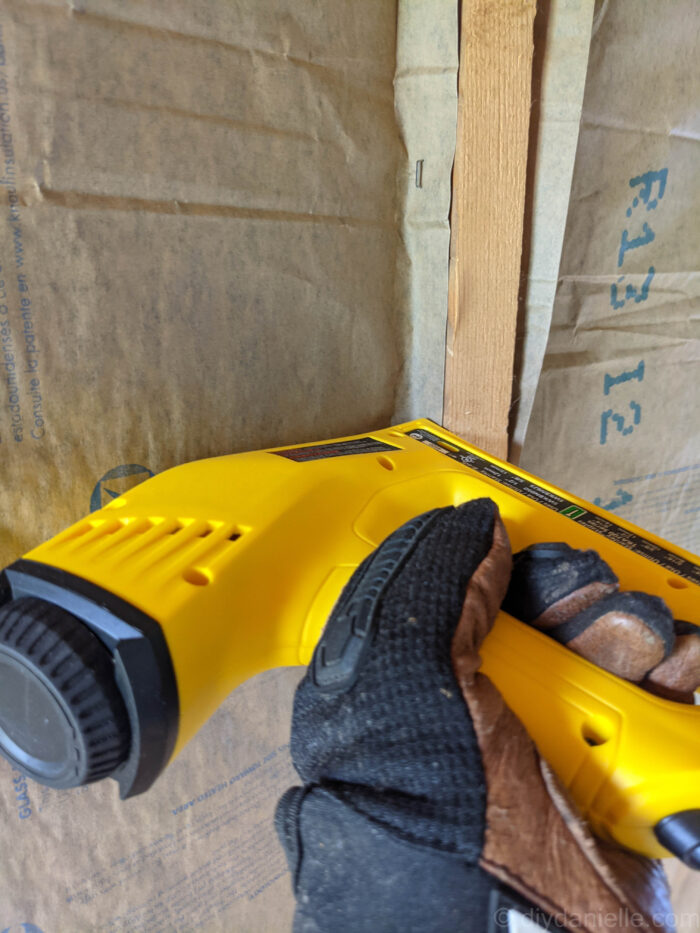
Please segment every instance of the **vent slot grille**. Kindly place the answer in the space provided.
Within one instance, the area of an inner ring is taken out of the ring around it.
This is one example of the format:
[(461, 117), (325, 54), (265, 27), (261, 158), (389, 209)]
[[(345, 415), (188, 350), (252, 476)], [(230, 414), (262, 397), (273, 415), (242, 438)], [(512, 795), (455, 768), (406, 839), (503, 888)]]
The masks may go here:
[(220, 566), (227, 562), (232, 553), (232, 547), (249, 529), (223, 521), (167, 516), (123, 516), (110, 518), (88, 518), (55, 538), (53, 545), (57, 550), (80, 556), (81, 561), (92, 561), (109, 565), (110, 571), (158, 577), (160, 582), (179, 580), (195, 586), (204, 586), (214, 581)]

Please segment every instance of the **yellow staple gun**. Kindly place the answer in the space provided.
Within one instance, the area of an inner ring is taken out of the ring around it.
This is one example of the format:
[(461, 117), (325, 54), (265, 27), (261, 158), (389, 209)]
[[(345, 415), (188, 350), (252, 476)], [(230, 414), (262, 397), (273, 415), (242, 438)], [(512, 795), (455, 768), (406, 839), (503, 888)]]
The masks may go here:
[[(182, 465), (146, 481), (14, 562), (0, 577), (0, 750), (19, 770), (52, 787), (70, 787), (111, 776), (119, 782), (122, 798), (144, 792), (236, 686), (263, 669), (308, 663), (337, 597), (359, 563), (397, 527), (423, 511), (487, 495), (497, 502), (515, 551), (539, 541), (567, 541), (572, 547), (597, 549), (616, 573), (622, 587), (661, 595), (676, 617), (700, 625), (700, 567), (694, 556), (478, 450), (430, 421), (420, 420), (384, 430), (326, 442), (233, 455)], [(700, 708), (657, 698), (591, 664), (546, 636), (502, 613), (484, 645), (482, 670), (494, 680), (597, 833), (651, 857), (676, 854), (700, 868)]]

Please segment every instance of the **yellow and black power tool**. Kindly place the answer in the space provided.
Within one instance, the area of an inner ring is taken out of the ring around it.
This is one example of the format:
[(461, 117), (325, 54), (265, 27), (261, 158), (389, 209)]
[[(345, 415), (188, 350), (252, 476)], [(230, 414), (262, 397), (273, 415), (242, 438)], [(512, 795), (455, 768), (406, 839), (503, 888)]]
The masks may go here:
[[(145, 791), (237, 685), (258, 672), (280, 666), (307, 665), (336, 599), (359, 563), (401, 524), (425, 511), (487, 495), (497, 502), (515, 552), (539, 541), (565, 541), (575, 548), (595, 548), (619, 576), (621, 587), (662, 595), (675, 617), (700, 625), (700, 564), (690, 554), (482, 452), (430, 421), (416, 421), (360, 436), (210, 459), (178, 466), (144, 482), (19, 559), (0, 575), (0, 749), (15, 767), (42, 783), (63, 789), (110, 776), (118, 781), (123, 798)], [(649, 856), (676, 855), (700, 869), (700, 708), (659, 698), (596, 667), (542, 633), (501, 613), (482, 650), (482, 670), (491, 677), (598, 834)]]

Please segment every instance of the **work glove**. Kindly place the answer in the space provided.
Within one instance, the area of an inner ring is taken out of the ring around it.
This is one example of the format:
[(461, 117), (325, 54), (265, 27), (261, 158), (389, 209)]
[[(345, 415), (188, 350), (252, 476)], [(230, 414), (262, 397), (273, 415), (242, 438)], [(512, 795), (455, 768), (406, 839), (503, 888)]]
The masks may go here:
[[(397, 530), (359, 567), (337, 603), (295, 697), (291, 741), (292, 758), (304, 785), (289, 789), (277, 806), (276, 825), (287, 854), (296, 901), (295, 933), (363, 931), (414, 933), (486, 933), (507, 929), (508, 911), (517, 910), (553, 929), (597, 931), (613, 929), (673, 930), (667, 884), (661, 865), (593, 838), (520, 723), (489, 679), (479, 672), (479, 650), (507, 593), (511, 610), (542, 626), (541, 613), (557, 602), (552, 630), (617, 593), (617, 580), (599, 565), (570, 574), (553, 595), (540, 592), (548, 574), (528, 573), (524, 565), (543, 557), (517, 555), (515, 580), (509, 591), (512, 561), (507, 534), (492, 500), (483, 499), (426, 513)], [(606, 633), (616, 612), (611, 609), (596, 631)], [(640, 606), (625, 606), (621, 616), (639, 618)], [(663, 644), (659, 660), (669, 655), (669, 643), (652, 631)], [(516, 603), (529, 599), (532, 605), (523, 613)], [(578, 624), (579, 635), (596, 623)]]
[(648, 691), (668, 699), (688, 704), (694, 704), (694, 693), (700, 684), (700, 627), (674, 619), (663, 600), (645, 593), (620, 592), (618, 578), (594, 550), (575, 550), (564, 543), (535, 544), (516, 555), (510, 584), (503, 606), (504, 610), (524, 622), (538, 628), (587, 659), (620, 677), (639, 684)]

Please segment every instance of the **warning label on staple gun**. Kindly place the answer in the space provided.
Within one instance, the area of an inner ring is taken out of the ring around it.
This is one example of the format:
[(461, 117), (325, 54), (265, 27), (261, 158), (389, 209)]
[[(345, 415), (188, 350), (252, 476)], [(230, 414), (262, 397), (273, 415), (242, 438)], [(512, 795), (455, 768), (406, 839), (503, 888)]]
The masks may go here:
[(297, 462), (306, 462), (350, 455), (359, 454), (392, 452), (399, 448), (368, 436), (345, 441), (284, 449), (270, 452)]
[(451, 441), (447, 443), (441, 438), (424, 429), (417, 429), (409, 432), (409, 436), (437, 450), (484, 476), (566, 517), (663, 567), (678, 576), (700, 584), (700, 566), (593, 511), (578, 503), (535, 483), (532, 479), (524, 477), (471, 451), (460, 449)]

